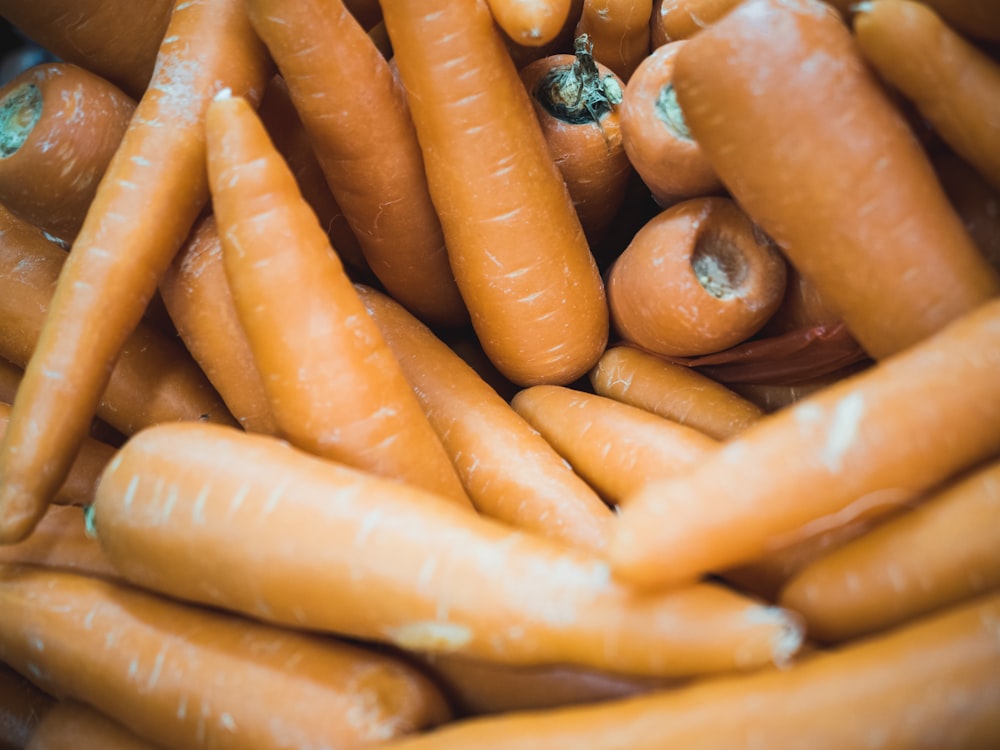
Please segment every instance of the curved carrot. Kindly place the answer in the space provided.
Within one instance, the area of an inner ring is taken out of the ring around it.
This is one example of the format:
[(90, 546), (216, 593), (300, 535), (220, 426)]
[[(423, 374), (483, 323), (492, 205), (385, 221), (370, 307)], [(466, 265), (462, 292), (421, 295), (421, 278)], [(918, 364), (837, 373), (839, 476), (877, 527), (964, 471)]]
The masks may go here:
[(512, 41), (519, 44), (537, 47), (547, 44), (557, 37), (570, 14), (572, 4), (570, 0), (487, 0), (490, 11), (497, 24)]
[(655, 0), (653, 7), (651, 21), (651, 47), (655, 49), (671, 42), (687, 39), (717, 21), (742, 0)]
[(553, 158), (565, 181), (588, 241), (594, 243), (601, 239), (622, 204), (632, 169), (623, 147), (618, 106), (621, 101), (623, 83), (610, 70), (593, 59), (588, 38), (583, 36), (575, 41), (575, 54), (550, 55), (534, 61), (520, 71), (521, 80), (532, 97), (532, 102)]
[(418, 671), (396, 659), (327, 638), (321, 639), (182, 604), (106, 580), (31, 566), (1, 565), (0, 570), (0, 602), (5, 616), (0, 628), (0, 658), (41, 687), (65, 699), (81, 700), (145, 739), (170, 750), (204, 747), (232, 750), (259, 747), (313, 747), (350, 746), (386, 739), (438, 722), (447, 714), (438, 690)]
[(203, 114), (212, 96), (224, 86), (258, 99), (267, 79), (267, 56), (246, 19), (241, 0), (178, 1), (158, 54), (155, 74), (98, 189), (57, 286), (38, 344), (26, 369), (0, 453), (0, 544), (24, 538), (44, 511), (47, 500), (62, 481), (104, 391), (112, 365), (129, 333), (141, 319), (159, 280), (186, 237), (208, 197), (204, 166), (205, 146)]
[[(615, 573), (644, 587), (688, 580), (700, 573), (740, 564), (823, 528), (844, 523), (868, 505), (895, 502), (924, 491), (1000, 450), (1000, 381), (994, 376), (1000, 359), (1000, 300), (985, 304), (909, 350), (827, 388), (757, 423), (681, 478), (645, 486), (620, 516), (610, 554)], [(961, 423), (960, 432), (949, 427)]]
[[(1000, 292), (1000, 277), (978, 252), (941, 189), (927, 157), (903, 119), (863, 61), (852, 35), (829, 6), (816, 0), (746, 0), (710, 28), (688, 40), (675, 61), (675, 87), (690, 130), (735, 200), (780, 246), (792, 264), (810, 281), (868, 353), (878, 359), (911, 345)], [(759, 148), (763, 142), (775, 144), (775, 148)]]
[(266, 43), (288, 87), (293, 102), (312, 143), (332, 193), (354, 231), (371, 270), (391, 295), (420, 317), (437, 325), (460, 325), (469, 319), (450, 266), (441, 227), (429, 194), (420, 148), (408, 111), (405, 91), (368, 35), (339, 0), (250, 0), (247, 5), (254, 28)]
[(88, 532), (85, 510), (79, 507), (50, 505), (34, 531), (28, 538), (15, 544), (0, 546), (0, 563), (28, 564), (71, 571), (86, 575), (121, 580), (121, 576), (107, 558), (95, 536)]
[[(474, 0), (387, 0), (381, 5), (423, 154), (431, 195), (442, 223), (451, 264), (477, 334), (488, 356), (505, 376), (521, 386), (545, 382), (573, 382), (595, 362), (607, 342), (608, 320), (603, 285), (561, 175), (553, 162), (530, 101), (485, 4)], [(433, 39), (447, 39), (447, 44), (430, 44)]]
[(996, 188), (1000, 190), (1000, 65), (951, 28), (928, 5), (908, 0), (879, 0), (859, 4), (853, 17), (854, 34), (862, 54), (882, 78), (913, 103), (938, 134), (955, 152), (980, 171)]
[(788, 657), (799, 645), (796, 622), (787, 612), (761, 606), (720, 586), (699, 584), (658, 595), (640, 595), (610, 579), (602, 559), (469, 513), (416, 487), (370, 475), (305, 454), (276, 439), (215, 425), (178, 423), (146, 429), (127, 443), (102, 479), (94, 507), (97, 535), (111, 562), (128, 580), (168, 595), (241, 612), (276, 623), (391, 643), (407, 650), (450, 653), (512, 665), (564, 663), (634, 674), (677, 676), (755, 667)]
[(54, 705), (55, 701), (5, 664), (0, 663), (0, 747), (12, 750), (20, 750), (26, 746), (35, 728), (46, 712)]
[(718, 448), (717, 442), (697, 430), (612, 399), (559, 386), (540, 385), (521, 390), (512, 401), (512, 407), (536, 429), (570, 464), (592, 486), (607, 500), (616, 504), (624, 503), (648, 481), (679, 475)]
[(393, 300), (371, 288), (357, 286), (361, 299), (392, 351), (432, 425), (452, 459), (468, 495), (482, 514), (585, 550), (599, 551), (606, 546), (613, 517), (606, 505), (566, 463), (463, 359)]
[(71, 243), (78, 231), (96, 191), (97, 186), (121, 140), (136, 103), (106, 80), (79, 67), (64, 62), (34, 66), (9, 81), (0, 92), (0, 200), (11, 212), (60, 239)]
[(24, 750), (157, 750), (153, 746), (116, 722), (82, 703), (74, 701), (59, 701), (48, 710), (34, 729)]
[(469, 502), (450, 460), (375, 323), (371, 321), (326, 236), (249, 103), (240, 97), (213, 101), (207, 117), (208, 171), (226, 273), (234, 303), (279, 432), (297, 445), (313, 453), (377, 473), (417, 484), (468, 507)]
[(581, 16), (576, 28), (576, 35), (587, 34), (593, 39), (595, 58), (612, 70), (624, 81), (628, 82), (637, 66), (650, 52), (650, 22), (653, 0), (584, 0)]

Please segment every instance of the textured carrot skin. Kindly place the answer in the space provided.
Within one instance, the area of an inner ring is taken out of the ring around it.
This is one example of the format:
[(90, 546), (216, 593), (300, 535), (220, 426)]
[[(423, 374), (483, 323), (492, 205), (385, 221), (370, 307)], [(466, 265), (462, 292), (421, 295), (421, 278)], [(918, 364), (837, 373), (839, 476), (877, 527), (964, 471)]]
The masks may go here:
[(487, 0), (489, 9), (497, 24), (512, 41), (519, 44), (537, 47), (547, 44), (558, 36), (570, 14), (572, 4), (571, 0)]
[(343, 634), (393, 644), (409, 650), (448, 653), (507, 664), (571, 664), (640, 675), (681, 676), (756, 667), (790, 656), (799, 646), (797, 623), (788, 613), (761, 605), (707, 582), (653, 596), (639, 595), (609, 578), (607, 565), (599, 558), (477, 516), (420, 489), (315, 458), (273, 438), (210, 425), (176, 424), (146, 429), (127, 444), (103, 476), (94, 506), (97, 536), (111, 561), (128, 580), (168, 595), (243, 612), (282, 625)]
[(20, 750), (26, 746), (37, 724), (54, 703), (53, 699), (35, 687), (26, 679), (4, 664), (0, 663), (0, 746), (8, 750)]
[(357, 289), (369, 314), (373, 317), (456, 467), (468, 494), (479, 512), (517, 527), (594, 552), (606, 547), (613, 517), (606, 505), (529, 424), (519, 417), (479, 374), (423, 324), (385, 294), (359, 285)]
[[(607, 341), (608, 317), (602, 281), (563, 180), (551, 157), (528, 96), (483, 0), (383, 1), (383, 13), (423, 154), (431, 195), (443, 227), (452, 268), (481, 344), (494, 365), (519, 386), (544, 382), (571, 383), (597, 360)], [(432, 39), (447, 39), (447, 44), (428, 44)]]
[(870, 640), (858, 642), (831, 653), (813, 655), (785, 670), (766, 670), (744, 676), (702, 681), (689, 687), (594, 706), (516, 714), (457, 723), (426, 734), (385, 745), (392, 750), (456, 750), (460, 748), (536, 750), (659, 750), (665, 747), (696, 747), (702, 750), (749, 750), (758, 747), (786, 750), (805, 747), (822, 750), (871, 747), (875, 739), (883, 750), (935, 749), (966, 750), (995, 747), (1000, 740), (1000, 714), (996, 710), (1000, 696), (1000, 643), (995, 628), (1000, 615), (1000, 596), (995, 595)]
[(576, 35), (587, 33), (593, 40), (595, 58), (615, 72), (623, 80), (628, 82), (637, 66), (650, 53), (650, 22), (653, 0), (584, 0), (581, 16), (576, 28)]
[[(7, 208), (26, 221), (69, 243), (75, 238), (97, 189), (98, 184), (121, 140), (135, 107), (135, 102), (109, 82), (79, 67), (65, 63), (53, 63), (35, 66), (17, 76), (0, 89), (0, 111), (5, 111), (7, 127), (2, 134), (5, 140), (15, 136), (20, 143), (11, 154), (4, 149), (0, 165), (0, 199)], [(33, 121), (26, 133), (10, 125), (14, 118)]]
[[(985, 40), (1000, 41), (1000, 7), (992, 0), (921, 0), (921, 2), (931, 8), (951, 26), (962, 33), (973, 38)], [(854, 0), (826, 0), (846, 18), (850, 18), (857, 10)]]
[[(749, 0), (732, 9), (721, 21), (686, 41), (675, 62), (674, 86), (689, 128), (734, 199), (778, 243), (794, 266), (811, 282), (868, 353), (878, 359), (910, 346), (1000, 292), (1000, 278), (977, 250), (942, 191), (925, 152), (860, 55), (852, 35), (831, 7), (815, 0)], [(760, 149), (761, 142), (774, 143), (776, 148)]]
[(105, 555), (96, 538), (87, 532), (84, 508), (51, 504), (31, 535), (23, 541), (15, 544), (0, 546), (0, 563), (29, 564), (49, 568), (63, 569), (81, 574), (121, 580), (121, 577)]
[(102, 714), (77, 701), (59, 701), (50, 709), (36, 726), (24, 750), (156, 750), (155, 746), (149, 743)]
[(0, 628), (0, 658), (44, 689), (63, 698), (82, 701), (146, 739), (168, 750), (204, 747), (235, 749), (348, 746), (390, 738), (440, 721), (448, 714), (438, 691), (420, 672), (396, 659), (337, 642), (289, 631), (174, 602), (113, 582), (51, 569), (0, 565), (0, 602), (5, 616)]
[(1000, 451), (1000, 383), (995, 374), (1000, 362), (1000, 303), (999, 299), (978, 308), (918, 345), (861, 373), (830, 386), (755, 424), (681, 478), (645, 486), (621, 515), (609, 555), (616, 574), (641, 586), (665, 585), (748, 561), (826, 526), (843, 524), (868, 505), (905, 501)]
[(651, 45), (653, 49), (668, 43), (689, 38), (718, 20), (742, 0), (654, 0), (651, 21)]

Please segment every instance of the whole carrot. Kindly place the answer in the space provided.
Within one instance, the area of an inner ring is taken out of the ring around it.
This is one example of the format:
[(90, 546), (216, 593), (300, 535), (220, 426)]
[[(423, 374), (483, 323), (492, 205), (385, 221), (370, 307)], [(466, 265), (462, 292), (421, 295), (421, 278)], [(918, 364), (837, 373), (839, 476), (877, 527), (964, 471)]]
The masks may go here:
[[(911, 345), (999, 293), (1000, 278), (975, 247), (940, 187), (925, 152), (860, 55), (852, 35), (831, 7), (816, 0), (747, 0), (715, 24), (689, 40), (676, 58), (674, 85), (689, 128), (734, 199), (777, 242), (792, 263), (830, 305), (864, 349), (877, 360)], [(775, 148), (759, 148), (761, 142), (777, 144)]]
[(650, 51), (650, 22), (653, 0), (584, 0), (580, 19), (576, 28), (576, 35), (587, 34), (593, 39), (595, 58), (615, 72), (622, 80), (628, 82), (633, 72)]
[(20, 750), (26, 746), (35, 728), (46, 712), (50, 710), (55, 701), (5, 664), (0, 663), (0, 747)]
[(27, 564), (76, 572), (85, 575), (121, 580), (121, 576), (107, 558), (95, 536), (88, 531), (85, 510), (74, 506), (50, 505), (31, 535), (23, 541), (13, 544), (0, 546), (0, 564)]
[(489, 9), (497, 24), (513, 42), (534, 47), (542, 46), (552, 41), (560, 32), (569, 16), (572, 4), (570, 0), (487, 0)]
[(9, 81), (0, 91), (0, 200), (9, 210), (28, 222), (69, 243), (74, 239), (97, 189), (98, 184), (119, 144), (135, 107), (135, 102), (106, 80), (79, 67), (64, 62), (33, 66)]
[(77, 701), (59, 701), (46, 713), (35, 727), (24, 750), (157, 750), (154, 746), (99, 712)]
[[(474, 327), (486, 353), (504, 375), (521, 386), (541, 382), (571, 382), (588, 370), (604, 350), (608, 333), (608, 316), (602, 281), (563, 180), (552, 159), (529, 98), (485, 4), (476, 0), (387, 0), (381, 5), (422, 151), (432, 199), (442, 223), (451, 265)], [(448, 43), (430, 44), (434, 39), (446, 39)]]
[(742, 0), (654, 0), (651, 21), (651, 47), (655, 49), (671, 42), (687, 39), (718, 20)]
[(843, 524), (874, 503), (897, 503), (931, 487), (1000, 451), (1000, 383), (994, 375), (1000, 359), (1000, 300), (975, 309), (928, 339), (862, 373), (838, 382), (759, 422), (679, 479), (649, 484), (633, 497), (620, 517), (610, 555), (615, 573), (642, 586), (664, 585), (744, 562), (829, 526)]

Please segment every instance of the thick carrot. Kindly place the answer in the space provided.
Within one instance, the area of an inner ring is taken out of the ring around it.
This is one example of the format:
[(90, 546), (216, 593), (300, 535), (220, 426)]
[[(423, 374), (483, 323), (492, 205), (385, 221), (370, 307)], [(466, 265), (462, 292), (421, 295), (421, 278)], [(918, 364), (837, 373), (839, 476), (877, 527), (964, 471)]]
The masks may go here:
[(24, 750), (157, 750), (154, 746), (99, 712), (77, 701), (59, 701), (46, 713), (35, 727)]
[(545, 441), (456, 353), (391, 298), (368, 287), (357, 286), (362, 301), (385, 338), (432, 425), (452, 459), (470, 499), (481, 513), (520, 528), (587, 550), (598, 551), (606, 546), (613, 517), (606, 505)]
[(489, 9), (497, 24), (512, 41), (519, 44), (537, 47), (547, 44), (557, 37), (570, 14), (572, 4), (571, 0), (487, 0)]
[[(675, 90), (690, 130), (735, 200), (775, 240), (795, 266), (845, 322), (849, 330), (871, 356), (881, 358), (915, 343), (1000, 292), (1000, 278), (975, 247), (940, 187), (925, 153), (861, 56), (851, 33), (829, 6), (816, 0), (747, 0), (718, 22), (686, 42), (675, 63)], [(774, 143), (776, 148), (760, 148), (760, 143)]]
[(82, 574), (120, 580), (121, 577), (105, 555), (96, 538), (88, 532), (84, 509), (78, 507), (51, 505), (29, 538), (15, 544), (0, 546), (0, 563), (30, 564), (48, 568), (64, 569)]
[(267, 79), (268, 58), (245, 17), (244, 4), (238, 0), (178, 1), (158, 53), (155, 74), (104, 177), (62, 273), (39, 340), (15, 400), (11, 422), (0, 451), (0, 544), (24, 538), (44, 511), (47, 500), (62, 481), (103, 393), (114, 361), (153, 296), (160, 277), (183, 242), (208, 197), (205, 169), (204, 112), (212, 96), (224, 86), (258, 99)]
[(249, 0), (247, 5), (253, 26), (267, 45), (289, 89), (290, 96), (308, 134), (333, 195), (352, 228), (372, 272), (395, 298), (424, 320), (441, 325), (460, 325), (469, 319), (450, 266), (441, 227), (429, 194), (420, 147), (408, 112), (406, 93), (372, 40), (339, 0)]
[(668, 747), (726, 750), (756, 748), (830, 750), (877, 747), (886, 750), (947, 747), (951, 750), (979, 750), (1000, 744), (1000, 643), (995, 628), (1000, 615), (1000, 596), (994, 596), (837, 651), (817, 654), (786, 670), (765, 670), (749, 675), (702, 681), (689, 687), (593, 706), (515, 714), (456, 723), (423, 735), (386, 744), (387, 750), (456, 750), (460, 748), (536, 750), (658, 750)]
[(367, 313), (315, 216), (299, 192), (293, 176), (269, 140), (250, 104), (240, 97), (214, 101), (207, 116), (208, 171), (226, 273), (237, 312), (279, 432), (304, 450), (374, 472), (417, 484), (468, 507), (469, 502), (453, 466), (387, 344)]
[[(994, 0), (921, 0), (921, 2), (931, 8), (951, 26), (965, 35), (978, 39), (1000, 41), (1000, 8)], [(826, 0), (829, 4), (839, 10), (844, 17), (848, 18), (858, 11), (860, 3), (849, 0)]]
[(486, 353), (504, 375), (520, 385), (548, 382), (570, 383), (588, 370), (604, 350), (608, 333), (608, 316), (602, 281), (564, 182), (552, 159), (529, 98), (485, 4), (476, 0), (387, 0), (381, 5), (424, 158), (431, 195), (442, 223), (451, 264), (474, 327)]
[(853, 19), (854, 34), (863, 56), (887, 82), (911, 101), (941, 137), (955, 152), (980, 171), (996, 188), (1000, 190), (1000, 65), (951, 28), (927, 5), (909, 0), (879, 0), (859, 4)]
[(94, 507), (97, 535), (111, 562), (129, 580), (165, 594), (233, 610), (287, 626), (333, 632), (393, 644), (412, 651), (443, 652), (512, 665), (564, 663), (631, 674), (673, 676), (752, 668), (791, 656), (800, 644), (795, 619), (786, 612), (760, 605), (714, 584), (699, 584), (658, 595), (641, 595), (610, 579), (607, 565), (599, 558), (469, 513), (423, 490), (315, 458), (273, 438), (213, 425), (179, 423), (146, 429), (124, 446), (102, 479)]
[(0, 602), (5, 616), (0, 626), (0, 658), (44, 689), (62, 698), (82, 701), (146, 739), (166, 749), (187, 750), (193, 747), (233, 749), (351, 746), (388, 739), (442, 720), (447, 713), (438, 690), (417, 670), (395, 659), (332, 640), (317, 638), (174, 602), (118, 583), (62, 571), (26, 566), (0, 565)]
[(0, 200), (12, 213), (70, 244), (78, 232), (101, 178), (121, 140), (136, 103), (106, 80), (77, 66), (65, 63), (35, 65), (9, 81), (0, 92)]
[(653, 0), (584, 0), (580, 19), (576, 28), (576, 35), (587, 34), (593, 39), (595, 58), (615, 72), (622, 80), (628, 82), (633, 72), (650, 51), (650, 22)]
[(739, 564), (829, 526), (845, 523), (866, 507), (884, 502), (893, 503), (924, 491), (1000, 450), (1000, 381), (995, 376), (1000, 360), (1000, 301), (993, 301), (960, 318), (932, 337), (866, 371), (831, 386), (757, 423), (681, 478), (647, 485), (620, 516), (610, 554), (615, 573), (642, 586), (653, 586), (688, 580), (700, 573)]
[(672, 42), (690, 38), (703, 29), (717, 21), (742, 0), (654, 0), (651, 21), (651, 45), (654, 50), (659, 47)]
[(54, 703), (54, 699), (47, 695), (5, 664), (0, 663), (0, 746), (6, 750), (20, 750), (26, 746), (37, 724)]
[(511, 406), (538, 431), (602, 497), (616, 504), (624, 503), (648, 481), (679, 475), (718, 448), (717, 442), (694, 428), (682, 425), (638, 408), (605, 397), (560, 386), (538, 385), (522, 390), (512, 400)]

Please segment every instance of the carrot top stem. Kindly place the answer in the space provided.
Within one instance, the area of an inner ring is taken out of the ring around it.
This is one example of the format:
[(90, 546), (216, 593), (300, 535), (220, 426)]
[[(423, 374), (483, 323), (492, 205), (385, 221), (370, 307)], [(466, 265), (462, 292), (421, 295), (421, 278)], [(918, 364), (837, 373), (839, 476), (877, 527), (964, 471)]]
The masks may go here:
[(29, 136), (42, 114), (42, 94), (35, 84), (27, 84), (18, 87), (9, 93), (0, 104), (0, 158), (6, 158), (17, 152)]
[(571, 64), (555, 66), (540, 80), (533, 94), (550, 115), (570, 124), (598, 123), (613, 110), (614, 106), (621, 102), (623, 94), (621, 87), (612, 75), (601, 76), (592, 53), (593, 44), (588, 34), (581, 34), (574, 42), (575, 61)]

